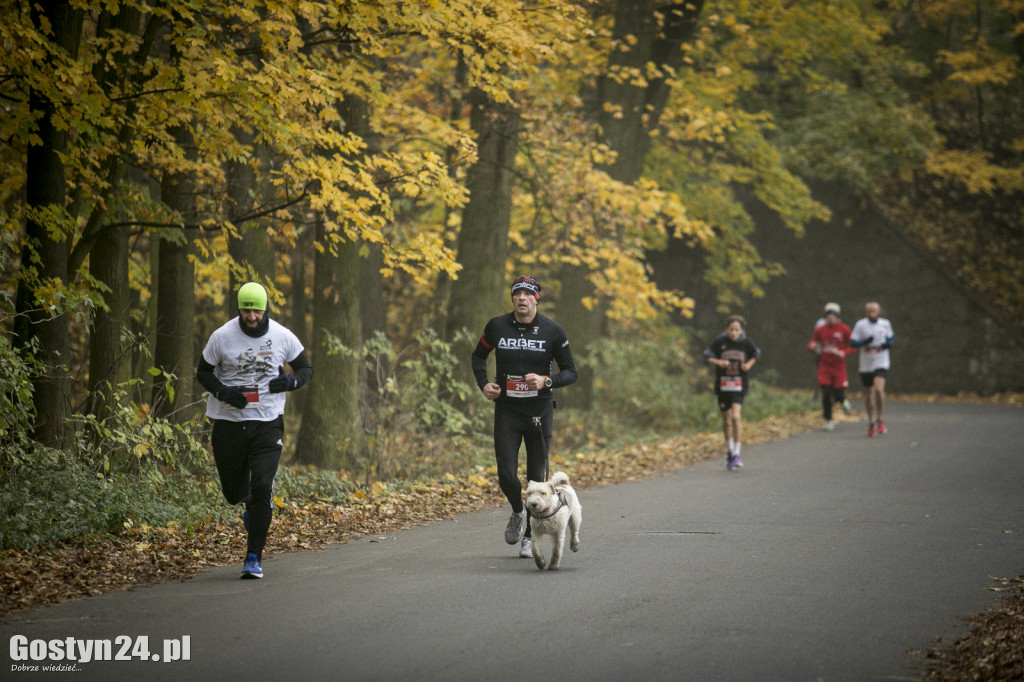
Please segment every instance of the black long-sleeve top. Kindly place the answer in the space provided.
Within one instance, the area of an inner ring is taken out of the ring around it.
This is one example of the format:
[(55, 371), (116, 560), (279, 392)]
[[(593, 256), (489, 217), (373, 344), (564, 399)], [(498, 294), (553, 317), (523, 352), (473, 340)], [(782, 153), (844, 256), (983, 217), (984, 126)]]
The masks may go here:
[[(572, 384), (577, 380), (577, 374), (567, 336), (559, 324), (538, 312), (530, 323), (518, 323), (512, 312), (492, 318), (488, 323), (472, 355), (472, 368), (479, 387), (483, 388), (489, 381), (486, 368), (487, 358), (491, 352), (495, 351), (496, 375), (494, 382), (501, 387), (501, 394), (497, 400), (507, 404), (523, 405), (552, 399), (552, 389)], [(517, 384), (516, 378), (521, 379), (528, 373), (550, 376), (553, 386), (534, 391)], [(558, 365), (558, 373), (552, 374), (552, 362)]]

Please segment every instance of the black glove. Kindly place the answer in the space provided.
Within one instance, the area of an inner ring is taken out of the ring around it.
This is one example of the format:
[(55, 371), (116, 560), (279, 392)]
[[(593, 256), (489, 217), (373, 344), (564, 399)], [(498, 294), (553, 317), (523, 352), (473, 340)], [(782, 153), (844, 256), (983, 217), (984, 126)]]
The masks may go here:
[(224, 387), (214, 394), (216, 398), (236, 408), (241, 409), (245, 408), (249, 402), (246, 397), (237, 387)]
[(285, 373), (283, 366), (279, 367), (279, 375), (269, 382), (269, 389), (270, 393), (277, 393), (291, 391), (295, 389), (298, 381), (297, 377)]
[(891, 347), (889, 343), (888, 342), (884, 342), (880, 347), (880, 349), (884, 349), (882, 350), (888, 349)]

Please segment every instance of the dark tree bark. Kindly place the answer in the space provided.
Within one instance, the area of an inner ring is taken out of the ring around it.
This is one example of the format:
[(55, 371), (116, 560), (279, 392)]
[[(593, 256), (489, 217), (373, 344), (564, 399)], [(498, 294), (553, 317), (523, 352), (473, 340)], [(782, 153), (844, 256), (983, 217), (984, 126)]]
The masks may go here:
[[(336, 256), (328, 250), (316, 251), (313, 296), (313, 337), (309, 345), (315, 378), (308, 390), (295, 452), (295, 461), (328, 469), (355, 468), (362, 432), (359, 411), (359, 322), (358, 245), (348, 240), (338, 245)], [(321, 244), (328, 243), (323, 222), (318, 220), (316, 239)], [(333, 353), (329, 351), (332, 341), (339, 342), (354, 353)]]
[[(74, 250), (90, 253), (90, 273), (110, 289), (103, 295), (107, 308), (96, 311), (89, 347), (89, 370), (88, 385), (91, 410), (100, 421), (108, 417), (113, 406), (113, 392), (117, 386), (126, 382), (132, 377), (131, 346), (125, 340), (125, 332), (131, 328), (130, 308), (132, 303), (129, 282), (129, 265), (130, 249), (128, 232), (121, 228), (99, 228), (108, 217), (108, 210), (122, 181), (123, 169), (119, 157), (115, 155), (109, 162), (107, 169), (108, 190), (103, 202), (98, 202), (89, 219), (82, 239)], [(133, 34), (138, 31), (140, 16), (138, 10), (123, 8), (117, 15), (102, 13), (97, 24), (97, 37), (101, 37), (113, 30), (123, 31)], [(114, 69), (105, 62), (97, 63), (93, 72), (98, 85), (107, 92), (115, 82), (124, 82), (126, 74), (123, 68), (128, 59), (122, 57)], [(119, 133), (119, 143), (123, 148), (131, 138), (132, 128), (126, 124)], [(76, 256), (73, 251), (71, 268), (85, 255)], [(140, 55), (148, 53), (149, 41), (144, 41), (145, 49)]]
[[(327, 248), (316, 252), (313, 294), (313, 327), (312, 354), (315, 359), (316, 378), (306, 399), (295, 456), (298, 461), (324, 468), (355, 468), (364, 449), (360, 402), (362, 354), (361, 309), (362, 301), (360, 243), (344, 238), (336, 242), (336, 256)], [(372, 143), (373, 135), (370, 129), (368, 104), (354, 97), (336, 104), (348, 131)], [(322, 221), (317, 224), (316, 242), (327, 247), (330, 240)], [(332, 353), (328, 351), (331, 341), (342, 344), (350, 353)]]
[(105, 284), (110, 289), (103, 295), (109, 310), (97, 310), (89, 347), (89, 379), (88, 383), (92, 412), (101, 420), (107, 417), (112, 406), (112, 392), (117, 386), (131, 379), (132, 369), (130, 353), (132, 348), (124, 339), (124, 331), (131, 327), (130, 313), (131, 297), (128, 266), (130, 251), (128, 235), (124, 230), (106, 230), (98, 238), (91, 252), (90, 269), (94, 277)]
[[(657, 127), (671, 91), (669, 83), (662, 77), (648, 79), (646, 85), (635, 85), (629, 80), (621, 81), (606, 75), (598, 79), (597, 121), (600, 125), (601, 140), (618, 153), (615, 162), (606, 168), (610, 176), (625, 183), (634, 183), (642, 174), (645, 160), (651, 145), (651, 131)], [(682, 45), (693, 37), (705, 0), (666, 4), (649, 0), (618, 0), (616, 7), (613, 41), (621, 44), (630, 34), (638, 40), (628, 51), (613, 50), (609, 60), (609, 67), (644, 71), (648, 62), (674, 71), (683, 65)], [(615, 105), (615, 110), (604, 107), (605, 102)], [(616, 109), (623, 115), (615, 116)]]
[[(592, 114), (599, 126), (600, 140), (617, 153), (616, 160), (605, 169), (613, 179), (631, 184), (640, 178), (651, 143), (651, 132), (657, 125), (668, 99), (670, 87), (664, 78), (652, 78), (644, 85), (636, 85), (629, 78), (619, 82), (612, 77), (599, 77), (596, 102)], [(616, 45), (627, 44), (626, 36), (636, 37), (628, 50), (612, 49), (608, 66), (644, 71), (647, 62), (674, 69), (683, 64), (682, 44), (693, 36), (705, 0), (665, 4), (650, 0), (618, 0), (615, 7), (613, 40)], [(587, 358), (589, 344), (600, 337), (605, 326), (605, 306), (600, 304), (590, 311), (583, 304), (581, 299), (594, 293), (585, 268), (567, 265), (560, 273), (564, 293), (559, 303), (560, 320), (575, 345), (574, 353), (577, 358)], [(566, 391), (560, 399), (564, 405), (584, 409), (591, 407), (593, 398), (593, 373), (583, 367), (573, 391)]]
[[(288, 302), (287, 309), (281, 312), (281, 319), (287, 319), (287, 325), (306, 345), (311, 339), (311, 301), (310, 294), (313, 284), (310, 277), (312, 263), (309, 255), (314, 252), (314, 227), (305, 225), (299, 231), (295, 246), (289, 251), (291, 288), (287, 298)], [(288, 398), (288, 408), (294, 414), (304, 414), (305, 405), (311, 392), (306, 389), (290, 394)]]
[[(457, 243), (457, 258), (463, 268), (451, 284), (446, 337), (451, 340), (460, 329), (468, 329), (472, 334), (482, 331), (488, 319), (510, 307), (505, 268), (509, 255), (508, 237), (510, 222), (515, 159), (517, 151), (520, 120), (514, 104), (495, 103), (484, 91), (475, 88), (470, 94), (471, 111), (470, 124), (477, 137), (478, 159), (468, 173), (469, 202), (463, 212), (462, 224)], [(464, 378), (470, 379), (472, 375), (467, 361)], [(459, 349), (467, 357), (472, 349)]]
[[(237, 161), (229, 161), (226, 168), (228, 201), (226, 211), (228, 218), (235, 226), (239, 233), (239, 238), (228, 237), (228, 252), (235, 264), (254, 274), (255, 278), (264, 281), (272, 281), (275, 274), (275, 254), (269, 242), (266, 223), (262, 220), (244, 222), (245, 217), (252, 214), (256, 205), (255, 198), (261, 195), (256, 169), (245, 159)], [(255, 137), (253, 133), (235, 129), (235, 136), (242, 145), (255, 151)], [(242, 284), (254, 278), (249, 276), (235, 277), (233, 272), (230, 281), (230, 292), (235, 292)], [(237, 306), (233, 296), (228, 295), (225, 302), (228, 314), (237, 314)]]
[[(181, 420), (190, 416), (179, 410), (191, 400), (195, 367), (194, 353), (195, 271), (189, 256), (193, 249), (193, 243), (197, 236), (196, 217), (194, 190), (191, 180), (186, 174), (176, 173), (164, 176), (161, 186), (162, 201), (182, 217), (181, 239), (161, 239), (157, 278), (158, 300), (154, 357), (154, 365), (175, 378), (170, 385), (164, 375), (157, 375), (153, 380), (152, 408), (155, 415)], [(176, 140), (192, 156), (195, 152), (190, 133), (180, 128), (174, 132)]]
[[(66, 215), (66, 191), (65, 168), (60, 156), (68, 148), (68, 134), (54, 126), (55, 104), (44, 93), (34, 90), (29, 93), (30, 108), (39, 115), (38, 131), (39, 143), (28, 148), (26, 162), (26, 206), (28, 210), (25, 245), (22, 252), (21, 274), (16, 295), (15, 345), (23, 349), (37, 343), (39, 359), (44, 363), (44, 373), (33, 380), (33, 403), (36, 419), (33, 437), (46, 445), (60, 448), (68, 444), (70, 432), (65, 422), (70, 408), (71, 380), (68, 367), (70, 346), (67, 315), (59, 314), (51, 318), (47, 311), (39, 310), (35, 300), (38, 284), (48, 281), (68, 285), (68, 264), (70, 241), (74, 225), (73, 217)], [(37, 27), (48, 21), (52, 30), (52, 48), (72, 59), (77, 56), (84, 16), (67, 2), (56, 0), (42, 0), (32, 5), (32, 21)], [(43, 217), (48, 213), (56, 217), (57, 225)]]

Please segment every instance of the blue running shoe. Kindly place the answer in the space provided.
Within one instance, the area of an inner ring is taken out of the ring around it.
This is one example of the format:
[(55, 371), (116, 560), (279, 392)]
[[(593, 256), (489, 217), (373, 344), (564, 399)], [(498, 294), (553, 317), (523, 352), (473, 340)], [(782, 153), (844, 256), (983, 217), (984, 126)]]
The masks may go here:
[(727, 470), (732, 471), (735, 465), (735, 460), (736, 460), (735, 456), (728, 452), (727, 457)]
[(263, 575), (260, 562), (256, 555), (251, 553), (246, 556), (241, 575), (241, 578), (246, 579), (261, 579)]
[(733, 459), (733, 469), (739, 469), (743, 467), (743, 463), (739, 454), (736, 454)]

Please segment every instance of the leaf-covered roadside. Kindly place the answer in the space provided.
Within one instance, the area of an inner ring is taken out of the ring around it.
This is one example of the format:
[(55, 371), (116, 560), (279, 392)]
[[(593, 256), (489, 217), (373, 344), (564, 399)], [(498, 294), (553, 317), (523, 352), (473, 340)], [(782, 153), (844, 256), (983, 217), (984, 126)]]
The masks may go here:
[(970, 618), (971, 627), (968, 635), (953, 642), (940, 649), (929, 650), (926, 655), (924, 682), (999, 681), (1024, 680), (1024, 575), (1009, 579), (1002, 578), (995, 581), (998, 586), (993, 588), (1003, 593), (1000, 603), (990, 611)]
[[(188, 530), (174, 523), (164, 527), (134, 526), (114, 538), (76, 540), (36, 551), (5, 551), (0, 572), (0, 619), (22, 610), (116, 590), (188, 578), (204, 568), (239, 563), (246, 547), (241, 522), (228, 523), (209, 521)], [(395, 531), (498, 505), (503, 501), (492, 469), (402, 485), (375, 484), (353, 491), (341, 505), (327, 499), (278, 500), (264, 557), (282, 552), (310, 550), (358, 538)], [(568, 471), (577, 489), (644, 478), (721, 455), (721, 434), (707, 433), (633, 444), (627, 447), (572, 456), (552, 455), (551, 468)], [(790, 436), (821, 424), (816, 411), (803, 414), (769, 418), (748, 426), (748, 444)]]

